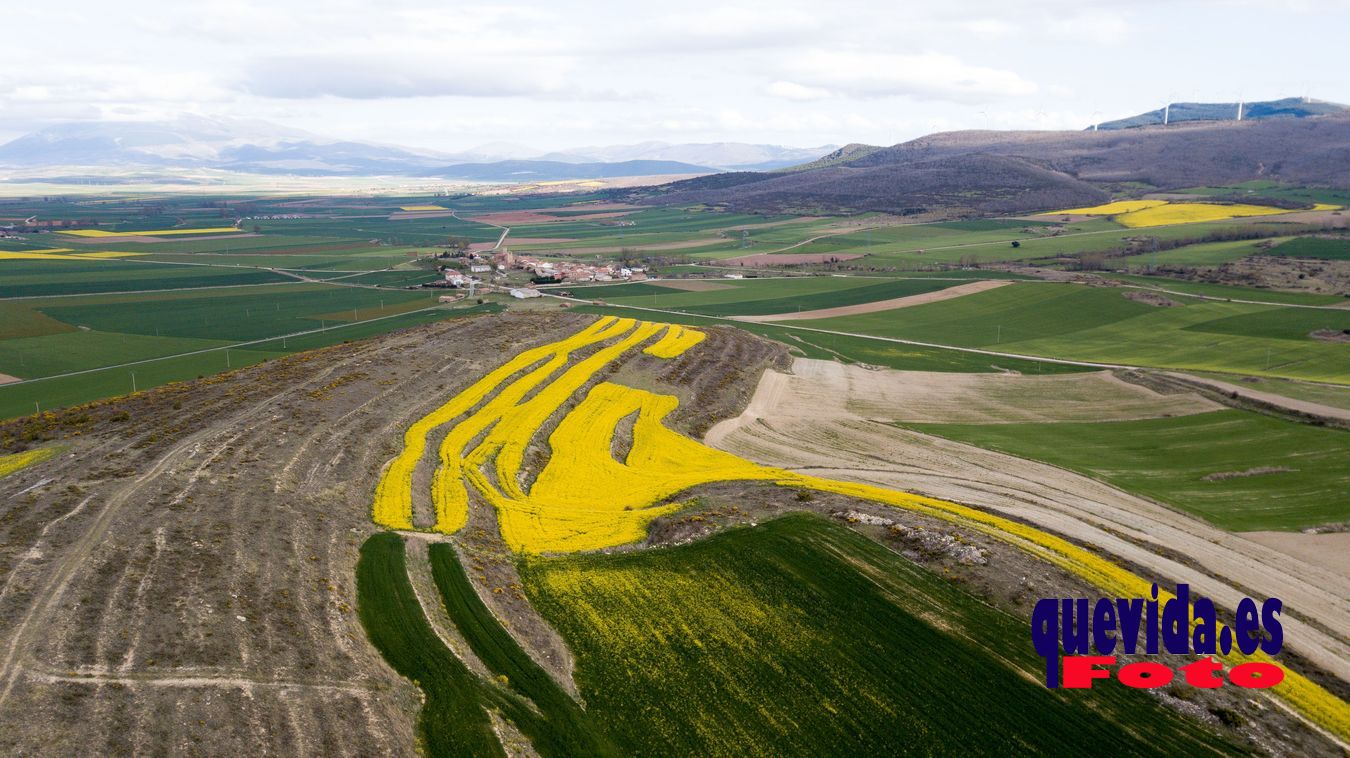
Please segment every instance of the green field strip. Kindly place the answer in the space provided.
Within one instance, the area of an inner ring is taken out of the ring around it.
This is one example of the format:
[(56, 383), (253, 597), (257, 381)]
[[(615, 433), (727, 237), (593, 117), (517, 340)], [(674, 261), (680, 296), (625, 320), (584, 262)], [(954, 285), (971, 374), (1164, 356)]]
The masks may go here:
[(1346, 302), (1344, 296), (1326, 294), (1295, 292), (1202, 282), (1184, 281), (1169, 278), (1107, 273), (1102, 273), (1103, 277), (1130, 284), (1180, 295), (1189, 295), (1216, 299), (1253, 302), (1280, 305), (1326, 306)]
[[(1122, 258), (1120, 262), (1130, 269), (1137, 270), (1157, 266), (1215, 266), (1239, 260), (1246, 257), (1269, 253), (1262, 240), (1239, 240), (1196, 244), (1157, 252), (1143, 252)], [(1112, 261), (1111, 266), (1117, 265)]]
[(1278, 245), (1263, 254), (1274, 256), (1330, 260), (1350, 260), (1350, 238), (1299, 237)]
[[(1275, 376), (1343, 384), (1350, 383), (1350, 353), (1342, 345), (1310, 339), (1299, 340), (1261, 336), (1268, 333), (1289, 337), (1292, 324), (1303, 323), (1282, 307), (1211, 301), (1194, 302), (1183, 307), (1159, 308), (1125, 298), (1121, 290), (1060, 284), (1016, 284), (951, 300), (890, 311), (800, 322), (807, 327), (1075, 361)], [(1245, 316), (1244, 324), (1257, 334), (1210, 333), (1187, 329), (1233, 316)], [(1340, 311), (1314, 311), (1307, 323), (1338, 322)]]
[(104, 366), (151, 359), (230, 345), (226, 340), (172, 336), (161, 336), (93, 330), (73, 329), (69, 331), (0, 341), (0, 372), (26, 379), (40, 378)]
[(309, 289), (280, 292), (269, 290), (241, 294), (219, 295), (209, 292), (190, 297), (102, 304), (68, 303), (40, 306), (42, 312), (63, 322), (98, 330), (134, 334), (172, 336), (228, 340), (254, 340), (300, 331), (320, 325), (322, 320), (358, 320), (361, 310), (414, 303), (435, 304), (436, 293), (374, 290), (364, 288), (315, 285)]
[[(0, 385), (0, 419), (26, 415), (38, 409), (49, 410), (127, 394), (134, 388), (144, 390), (172, 382), (189, 380), (251, 365), (298, 352), (374, 336), (427, 323), (500, 311), (501, 305), (490, 304), (457, 309), (437, 307), (354, 323), (331, 324), (325, 328), (245, 343), (224, 343), (212, 340), (162, 339), (152, 344), (165, 349), (171, 344), (181, 347), (196, 347), (193, 351), (160, 358), (127, 359), (128, 353), (115, 354), (116, 365), (78, 369), (72, 373), (41, 377), (19, 383)], [(15, 341), (0, 342), (0, 357), (8, 345)], [(109, 342), (117, 342), (119, 335), (109, 335)], [(128, 342), (134, 342), (136, 335), (128, 335)]]
[(1101, 369), (1093, 367), (992, 355), (937, 347), (903, 344), (871, 337), (828, 333), (790, 326), (750, 323), (684, 313), (652, 312), (636, 308), (583, 305), (573, 308), (574, 312), (644, 318), (693, 326), (724, 326), (737, 328), (787, 345), (794, 353), (810, 359), (833, 360), (903, 370), (966, 373), (1000, 373), (1012, 371), (1030, 375), (1087, 372)]
[(525, 725), (531, 732), (535, 749), (543, 753), (592, 756), (619, 755), (616, 746), (599, 730), (586, 713), (520, 646), (484, 604), (472, 585), (452, 546), (444, 542), (430, 545), (428, 553), (433, 575), (441, 600), (453, 623), (469, 644), (475, 655), (508, 687), (531, 701), (540, 713), (539, 722)]
[(478, 679), (445, 645), (427, 620), (408, 577), (403, 539), (395, 533), (374, 534), (362, 545), (356, 571), (359, 616), (370, 640), (394, 670), (417, 685), (426, 696), (417, 725), (428, 754), (434, 756), (465, 755), (504, 756), (505, 752), (495, 734), (478, 692), (481, 687)]
[(1231, 530), (1293, 530), (1350, 519), (1350, 506), (1343, 495), (1350, 490), (1350, 432), (1298, 423), (1241, 410), (1224, 410), (1171, 418), (1104, 422), (980, 424), (902, 424), (907, 428), (1054, 465), (1091, 476), (1126, 491), (1148, 497)]
[(592, 717), (605, 726), (624, 752), (637, 755), (746, 754), (787, 755), (1090, 754), (1108, 744), (1115, 753), (1142, 755), (1234, 749), (1141, 692), (1106, 681), (1090, 692), (1046, 689), (1037, 679), (1044, 669), (1028, 642), (1025, 622), (1006, 615), (876, 543), (819, 517), (798, 514), (727, 531), (688, 545), (611, 555), (595, 554), (532, 560), (522, 565), (522, 577), (531, 602), (565, 638), (576, 659), (575, 675)]
[(274, 272), (256, 269), (234, 269), (149, 263), (110, 259), (97, 261), (84, 260), (32, 261), (0, 261), (0, 298), (8, 298), (181, 288), (258, 284), (291, 281), (292, 277)]

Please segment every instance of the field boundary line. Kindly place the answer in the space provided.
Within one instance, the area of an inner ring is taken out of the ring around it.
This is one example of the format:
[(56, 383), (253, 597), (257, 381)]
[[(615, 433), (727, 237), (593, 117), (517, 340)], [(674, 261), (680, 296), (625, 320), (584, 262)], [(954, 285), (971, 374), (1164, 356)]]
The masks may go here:
[(440, 304), (419, 309), (354, 322), (338, 322), (335, 326), (312, 329), (248, 341), (235, 343), (151, 358), (41, 377), (35, 377), (5, 384), (4, 387), (14, 387), (49, 380), (81, 375), (107, 370), (146, 364), (157, 361), (203, 354), (225, 350), (242, 348), (263, 343), (326, 332), (439, 309), (447, 312), (457, 310), (452, 308), (442, 308)]
[[(793, 330), (881, 341), (914, 346), (945, 349), (982, 355), (1105, 369), (1121, 369), (1154, 370), (1154, 367), (1076, 360), (987, 350), (979, 348), (963, 347), (912, 340), (792, 325), (777, 322), (763, 324)], [(731, 326), (749, 323), (735, 318), (640, 306), (611, 304), (606, 303), (602, 307), (628, 309), (683, 316), (690, 316), (726, 322)], [(594, 305), (594, 301), (546, 293), (550, 297), (585, 305)]]

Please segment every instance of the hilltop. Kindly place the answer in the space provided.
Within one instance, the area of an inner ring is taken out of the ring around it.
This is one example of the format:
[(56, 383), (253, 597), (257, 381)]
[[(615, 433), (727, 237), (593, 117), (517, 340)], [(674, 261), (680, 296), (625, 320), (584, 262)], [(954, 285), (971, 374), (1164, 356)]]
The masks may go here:
[(1340, 104), (1304, 98), (1285, 98), (1271, 101), (1208, 103), (1172, 103), (1165, 107), (1128, 117), (1098, 124), (1095, 128), (1101, 130), (1115, 130), (1160, 125), (1166, 123), (1170, 125), (1196, 121), (1223, 121), (1254, 120), (1277, 118), (1303, 118), (1346, 113), (1350, 108)]
[(1016, 213), (1062, 207), (1104, 196), (1106, 186), (1129, 183), (1159, 190), (1267, 179), (1313, 186), (1350, 187), (1350, 116), (1331, 115), (1317, 118), (1188, 123), (1163, 127), (1097, 131), (965, 131), (939, 133), (847, 158), (846, 154), (791, 173), (736, 173), (676, 182), (646, 192), (646, 202), (721, 204), (738, 211), (804, 210), (838, 213), (873, 211), (909, 213), (942, 209), (957, 216), (966, 208), (982, 212)]

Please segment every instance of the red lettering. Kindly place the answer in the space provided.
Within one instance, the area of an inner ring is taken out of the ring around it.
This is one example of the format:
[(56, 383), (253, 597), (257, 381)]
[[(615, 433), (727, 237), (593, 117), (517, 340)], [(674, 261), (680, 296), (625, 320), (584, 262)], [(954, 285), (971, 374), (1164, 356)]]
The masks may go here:
[(1186, 683), (1192, 686), (1203, 688), (1218, 688), (1224, 684), (1223, 677), (1215, 675), (1223, 669), (1222, 664), (1210, 658), (1205, 658), (1182, 667)]
[(1175, 673), (1168, 667), (1155, 662), (1143, 661), (1129, 664), (1121, 668), (1117, 673), (1118, 680), (1127, 686), (1137, 688), (1155, 688), (1167, 685), (1174, 679)]
[(1284, 679), (1285, 673), (1281, 667), (1272, 663), (1254, 662), (1248, 662), (1235, 667), (1228, 673), (1229, 681), (1240, 687), (1249, 688), (1269, 688), (1279, 683)]
[(1067, 688), (1091, 688), (1093, 679), (1105, 679), (1110, 677), (1110, 672), (1096, 669), (1097, 665), (1114, 665), (1116, 661), (1116, 656), (1065, 656), (1063, 660), (1063, 669), (1062, 687)]

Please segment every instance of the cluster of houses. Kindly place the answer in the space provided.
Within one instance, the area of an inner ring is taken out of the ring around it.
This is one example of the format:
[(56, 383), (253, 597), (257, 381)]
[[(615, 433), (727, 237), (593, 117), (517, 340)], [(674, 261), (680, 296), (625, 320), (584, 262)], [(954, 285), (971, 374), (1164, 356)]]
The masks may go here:
[(586, 263), (568, 260), (560, 261), (544, 261), (528, 256), (518, 256), (504, 249), (493, 256), (493, 263), (501, 272), (509, 269), (522, 270), (531, 274), (537, 283), (556, 282), (574, 282), (639, 281), (647, 279), (645, 268), (626, 266), (614, 263)]

